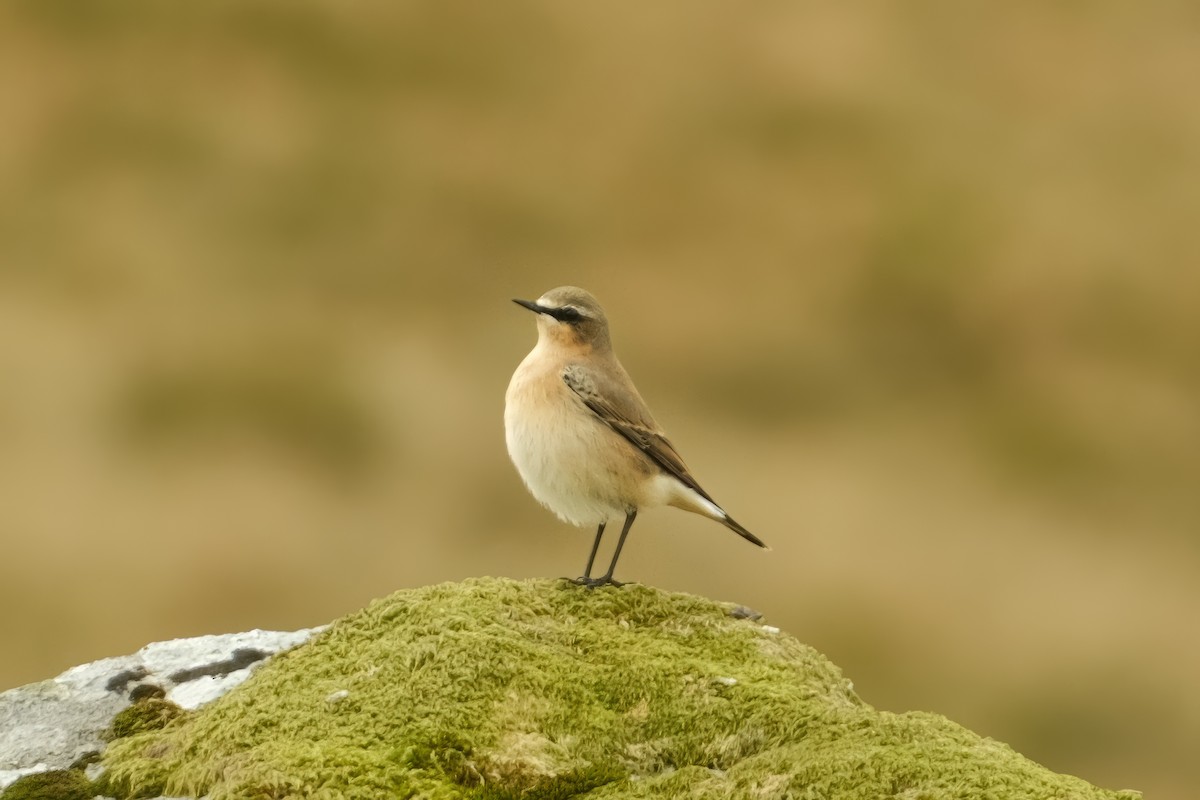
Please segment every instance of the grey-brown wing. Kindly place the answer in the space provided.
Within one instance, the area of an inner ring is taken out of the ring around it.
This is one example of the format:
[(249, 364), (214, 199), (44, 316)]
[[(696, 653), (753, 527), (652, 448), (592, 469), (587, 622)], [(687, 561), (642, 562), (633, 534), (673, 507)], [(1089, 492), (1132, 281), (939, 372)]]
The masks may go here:
[(562, 380), (600, 420), (631, 443), (663, 470), (711, 502), (716, 503), (698, 484), (669, 440), (660, 432), (636, 392), (632, 393), (614, 379), (596, 371), (576, 364), (565, 368), (562, 373)]

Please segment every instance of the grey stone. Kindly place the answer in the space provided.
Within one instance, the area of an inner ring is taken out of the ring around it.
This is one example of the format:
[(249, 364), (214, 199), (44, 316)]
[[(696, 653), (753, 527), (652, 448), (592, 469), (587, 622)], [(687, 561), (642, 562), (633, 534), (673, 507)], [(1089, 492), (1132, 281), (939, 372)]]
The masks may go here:
[(246, 679), (257, 666), (273, 655), (303, 643), (321, 627), (292, 632), (252, 631), (237, 634), (205, 636), (153, 643), (131, 655), (109, 658), (69, 669), (57, 677), (0, 693), (0, 790), (26, 774), (67, 767), (81, 756), (104, 748), (103, 734), (115, 716), (140, 695), (163, 692), (167, 699), (186, 709), (194, 709), (222, 695)]

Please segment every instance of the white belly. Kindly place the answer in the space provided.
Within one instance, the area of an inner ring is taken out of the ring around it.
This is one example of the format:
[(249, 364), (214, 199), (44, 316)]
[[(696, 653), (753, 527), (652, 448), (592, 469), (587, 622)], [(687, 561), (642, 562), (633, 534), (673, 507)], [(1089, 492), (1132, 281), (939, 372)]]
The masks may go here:
[(613, 455), (623, 455), (628, 444), (592, 414), (561, 380), (556, 371), (535, 370), (531, 365), (536, 348), (514, 374), (506, 395), (505, 424), (507, 449), (514, 464), (531, 494), (564, 521), (580, 526), (594, 526), (612, 519), (624, 517), (628, 510), (638, 505), (629, 476), (614, 468)]

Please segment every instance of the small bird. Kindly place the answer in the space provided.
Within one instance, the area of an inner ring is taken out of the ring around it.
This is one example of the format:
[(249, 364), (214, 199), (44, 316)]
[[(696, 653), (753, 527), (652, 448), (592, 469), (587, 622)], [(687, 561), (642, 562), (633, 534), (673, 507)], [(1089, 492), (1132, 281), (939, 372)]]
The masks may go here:
[[(564, 521), (580, 527), (598, 526), (584, 574), (574, 582), (592, 588), (608, 584), (621, 586), (612, 576), (625, 541), (639, 509), (669, 505), (714, 519), (761, 548), (767, 545), (726, 513), (698, 483), (653, 417), (613, 350), (606, 315), (594, 296), (581, 288), (566, 286), (551, 290), (535, 301), (513, 300), (537, 314), (538, 342), (514, 373), (506, 393), (505, 422), (507, 450), (528, 489), (537, 500)], [(591, 578), (592, 568), (607, 522), (624, 517), (624, 523), (609, 569), (601, 578)]]

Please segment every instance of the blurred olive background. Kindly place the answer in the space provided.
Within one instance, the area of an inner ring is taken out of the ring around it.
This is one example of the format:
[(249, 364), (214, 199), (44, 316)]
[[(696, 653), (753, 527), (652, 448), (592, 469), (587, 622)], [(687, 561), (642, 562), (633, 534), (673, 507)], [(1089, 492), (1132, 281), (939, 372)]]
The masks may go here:
[(622, 360), (707, 489), (775, 549), (763, 554), (711, 522), (672, 510), (647, 512), (634, 530), (618, 576), (749, 605), (839, 663), (868, 702), (891, 710), (937, 710), (1050, 766), (1106, 786), (1179, 796), (1199, 778), (1200, 676), (1200, 7), (1186, 2), (810, 4), (467, 2), (88, 2), (17, 0), (0, 8), (0, 689), (48, 677), (76, 663), (133, 651), (148, 641), (206, 633), (319, 625), (396, 589), (481, 575), (578, 575), (591, 537), (560, 523), (528, 497), (505, 455), (501, 416), (507, 378), (536, 339), (531, 315), (508, 302), (569, 282), (591, 289), (608, 308)]

